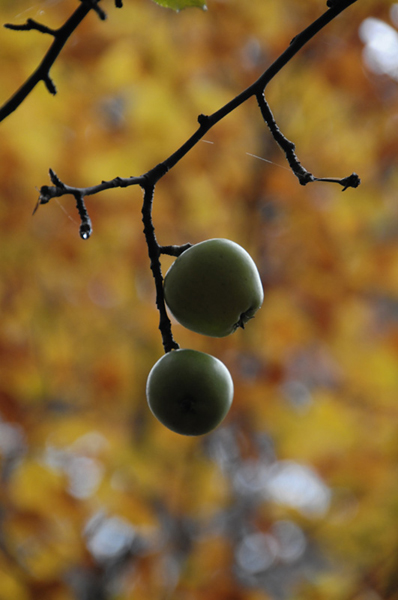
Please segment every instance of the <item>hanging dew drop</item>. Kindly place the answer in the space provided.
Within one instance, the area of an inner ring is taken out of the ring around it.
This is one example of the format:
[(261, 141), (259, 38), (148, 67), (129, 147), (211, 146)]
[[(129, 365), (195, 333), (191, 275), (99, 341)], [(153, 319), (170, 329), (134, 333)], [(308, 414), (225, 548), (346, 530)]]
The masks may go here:
[(80, 232), (80, 236), (83, 240), (87, 240), (91, 235), (92, 231), (91, 224), (83, 223), (80, 227), (79, 234)]
[(87, 240), (90, 237), (91, 233), (91, 228), (90, 230), (84, 229), (82, 228), (80, 231), (80, 236), (83, 240)]

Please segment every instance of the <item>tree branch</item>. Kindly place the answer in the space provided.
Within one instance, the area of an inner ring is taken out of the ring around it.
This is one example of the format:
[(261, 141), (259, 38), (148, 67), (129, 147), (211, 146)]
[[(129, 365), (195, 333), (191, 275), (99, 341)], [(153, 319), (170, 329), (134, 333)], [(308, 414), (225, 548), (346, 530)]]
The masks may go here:
[(160, 259), (161, 248), (156, 240), (155, 231), (152, 220), (152, 211), (153, 199), (155, 187), (147, 178), (142, 185), (144, 193), (144, 197), (142, 209), (142, 220), (144, 224), (144, 232), (148, 249), (148, 253), (150, 260), (150, 266), (155, 280), (156, 294), (156, 304), (160, 315), (159, 322), (159, 329), (161, 333), (164, 349), (166, 353), (174, 349), (178, 349), (179, 345), (174, 341), (171, 329), (171, 323), (166, 310), (163, 289), (163, 280)]
[[(84, 198), (112, 188), (140, 185), (144, 192), (142, 211), (142, 218), (150, 262), (150, 266), (155, 280), (156, 294), (156, 303), (160, 316), (159, 323), (164, 349), (168, 352), (179, 347), (173, 339), (170, 320), (167, 314), (164, 298), (162, 273), (160, 261), (160, 254), (178, 256), (190, 246), (160, 246), (157, 241), (152, 220), (153, 199), (156, 183), (193, 148), (214, 125), (250, 98), (256, 97), (261, 113), (275, 140), (285, 153), (286, 158), (292, 170), (302, 185), (316, 181), (339, 183), (343, 187), (343, 191), (349, 187), (357, 187), (360, 183), (360, 179), (355, 173), (342, 179), (330, 178), (316, 178), (301, 165), (295, 153), (295, 145), (282, 134), (265, 99), (264, 90), (273, 77), (287, 64), (308, 41), (347, 7), (356, 2), (356, 0), (328, 0), (329, 9), (308, 27), (295, 37), (287, 48), (256, 81), (233, 99), (211, 115), (207, 116), (202, 114), (198, 118), (199, 127), (185, 143), (165, 160), (140, 177), (122, 178), (118, 177), (94, 186), (85, 188), (77, 188), (65, 185), (50, 168), (50, 176), (53, 186), (42, 186), (34, 213), (40, 204), (47, 204), (51, 198), (70, 194), (75, 197), (81, 221), (80, 234), (83, 239), (87, 239), (91, 234), (91, 222), (84, 203)], [(82, 7), (89, 9), (96, 0), (82, 0)], [(120, 0), (115, 0), (117, 6), (121, 6)]]
[[(68, 39), (78, 26), (91, 10), (94, 10), (103, 21), (106, 17), (105, 12), (100, 8), (99, 4), (100, 0), (80, 0), (81, 4), (64, 24), (58, 29), (52, 29), (32, 19), (28, 19), (26, 23), (21, 25), (5, 24), (4, 27), (16, 31), (24, 31), (35, 30), (45, 34), (49, 34), (55, 38), (52, 44), (38, 67), (19, 89), (0, 108), (0, 122), (17, 109), (40, 81), (43, 81), (50, 93), (56, 95), (56, 88), (50, 76), (50, 70)], [(121, 0), (115, 0), (115, 6), (121, 8), (122, 4)]]
[(339, 182), (345, 187), (358, 187), (360, 180), (356, 173), (342, 179), (328, 178), (316, 178), (302, 166), (294, 152), (296, 146), (282, 135), (278, 127), (264, 96), (264, 89), (274, 77), (299, 51), (309, 41), (344, 10), (358, 0), (330, 0), (332, 6), (317, 19), (293, 39), (288, 47), (257, 80), (234, 98), (212, 114), (198, 116), (199, 127), (185, 143), (166, 159), (142, 176), (138, 177), (123, 178), (117, 177), (110, 181), (88, 188), (74, 188), (64, 184), (60, 187), (41, 186), (38, 205), (47, 203), (52, 197), (57, 197), (67, 194), (93, 195), (104, 190), (116, 187), (127, 187), (131, 185), (142, 185), (142, 178), (144, 177), (151, 182), (153, 186), (191, 150), (204, 136), (212, 127), (253, 96), (256, 97), (263, 117), (276, 141), (285, 152), (289, 164), (302, 185), (315, 181), (332, 182)]
[(304, 186), (311, 182), (317, 181), (320, 182), (328, 182), (337, 183), (343, 186), (343, 192), (349, 187), (357, 188), (360, 184), (360, 179), (356, 173), (342, 179), (332, 178), (318, 178), (306, 170), (301, 164), (295, 152), (295, 144), (285, 137), (280, 130), (274, 118), (271, 110), (265, 98), (263, 93), (257, 96), (257, 100), (263, 117), (269, 128), (275, 140), (284, 152), (287, 160), (294, 174), (298, 179), (300, 184)]
[(263, 94), (266, 87), (275, 76), (299, 51), (304, 46), (318, 33), (344, 10), (358, 0), (341, 0), (338, 4), (330, 8), (322, 15), (293, 39), (288, 47), (270, 66), (258, 79), (229, 102), (212, 114), (208, 116), (204, 115), (199, 115), (198, 120), (200, 127), (180, 148), (167, 159), (163, 163), (169, 170), (181, 160), (212, 127), (253, 96), (258, 97)]
[(15, 31), (23, 31), (36, 30), (42, 33), (51, 35), (56, 36), (56, 30), (50, 28), (34, 20), (29, 18), (25, 24), (18, 25), (16, 24), (5, 24), (4, 27)]
[(49, 172), (53, 186), (49, 186), (45, 185), (40, 188), (40, 192), (38, 205), (46, 204), (53, 198), (69, 194), (74, 196), (78, 195), (82, 195), (83, 197), (97, 194), (99, 192), (115, 188), (122, 188), (134, 185), (143, 185), (145, 176), (124, 178), (118, 177), (108, 181), (103, 181), (99, 184), (90, 187), (80, 188), (67, 185), (61, 181), (51, 168)]

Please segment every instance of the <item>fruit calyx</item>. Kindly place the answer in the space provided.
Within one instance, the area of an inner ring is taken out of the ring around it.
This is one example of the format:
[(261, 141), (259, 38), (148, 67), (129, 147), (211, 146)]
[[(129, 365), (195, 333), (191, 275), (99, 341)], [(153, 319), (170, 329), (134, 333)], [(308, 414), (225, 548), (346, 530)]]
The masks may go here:
[(241, 314), (238, 321), (233, 327), (233, 332), (235, 332), (238, 328), (245, 329), (245, 324), (250, 320), (254, 318), (253, 311), (253, 309), (250, 309), (245, 312)]

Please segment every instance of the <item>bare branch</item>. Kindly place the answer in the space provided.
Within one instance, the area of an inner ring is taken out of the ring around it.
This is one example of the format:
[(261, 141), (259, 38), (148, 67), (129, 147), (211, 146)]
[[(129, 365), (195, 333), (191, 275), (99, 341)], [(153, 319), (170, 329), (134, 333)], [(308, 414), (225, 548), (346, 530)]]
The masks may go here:
[(16, 25), (6, 24), (5, 27), (16, 31), (38, 30), (43, 33), (52, 35), (55, 39), (38, 67), (13, 96), (6, 101), (0, 109), (0, 122), (8, 116), (17, 109), (40, 81), (44, 82), (48, 90), (52, 95), (56, 94), (56, 88), (50, 77), (50, 70), (65, 44), (71, 35), (91, 10), (95, 10), (102, 20), (106, 17), (105, 13), (99, 8), (98, 3), (101, 0), (82, 0), (79, 6), (67, 21), (58, 29), (54, 30), (31, 19), (30, 19), (23, 25)]
[[(117, 177), (110, 181), (86, 188), (77, 188), (65, 185), (51, 169), (50, 176), (53, 186), (42, 186), (35, 212), (40, 204), (48, 203), (51, 198), (70, 194), (75, 197), (79, 214), (81, 219), (80, 234), (83, 239), (88, 239), (92, 231), (90, 219), (84, 203), (84, 198), (89, 195), (93, 195), (107, 189), (140, 185), (144, 193), (142, 209), (142, 218), (152, 273), (155, 281), (156, 295), (156, 303), (159, 313), (159, 327), (165, 352), (180, 348), (173, 337), (164, 299), (163, 280), (160, 259), (161, 254), (178, 256), (188, 248), (190, 244), (182, 246), (160, 246), (157, 241), (152, 218), (153, 197), (157, 182), (193, 148), (214, 125), (250, 98), (256, 97), (263, 117), (276, 141), (284, 151), (290, 166), (302, 185), (315, 181), (334, 182), (343, 186), (343, 191), (349, 187), (357, 187), (361, 181), (355, 173), (343, 179), (325, 178), (316, 178), (301, 165), (295, 153), (295, 145), (282, 134), (264, 97), (264, 89), (273, 78), (316, 33), (356, 0), (329, 0), (328, 5), (332, 4), (328, 11), (292, 40), (289, 46), (259, 79), (212, 115), (199, 115), (198, 119), (199, 127), (185, 143), (164, 161), (140, 177), (121, 178)], [(82, 6), (89, 10), (95, 7), (97, 0), (81, 0)], [(47, 79), (49, 66), (41, 77)], [(116, 6), (121, 7), (121, 0), (115, 0)]]
[(288, 140), (280, 131), (264, 96), (264, 89), (275, 76), (297, 53), (310, 39), (346, 8), (358, 0), (340, 0), (339, 4), (331, 8), (293, 39), (289, 46), (263, 74), (252, 84), (233, 99), (211, 115), (202, 114), (198, 116), (199, 127), (189, 139), (169, 157), (142, 176), (126, 178), (117, 177), (113, 180), (86, 188), (77, 188), (65, 185), (42, 186), (36, 210), (39, 205), (48, 203), (51, 198), (58, 197), (68, 194), (85, 196), (96, 194), (107, 189), (137, 185), (143, 186), (144, 182), (148, 182), (153, 186), (195, 146), (212, 127), (251, 97), (256, 97), (264, 119), (276, 141), (285, 152), (289, 164), (302, 186), (314, 181), (335, 182), (339, 183), (345, 188), (359, 186), (360, 178), (355, 174), (343, 179), (325, 178), (316, 178), (303, 167), (296, 156), (294, 143)]
[(144, 197), (142, 209), (142, 220), (144, 224), (144, 232), (148, 249), (148, 253), (150, 260), (150, 266), (155, 280), (156, 294), (156, 304), (160, 315), (159, 322), (159, 329), (161, 333), (164, 349), (166, 353), (174, 349), (178, 349), (179, 345), (174, 340), (171, 329), (171, 323), (166, 310), (164, 298), (163, 283), (163, 278), (160, 261), (160, 247), (156, 239), (154, 226), (152, 220), (152, 209), (154, 192), (155, 186), (147, 179), (142, 185), (144, 193)]
[(332, 178), (318, 178), (304, 168), (300, 162), (295, 152), (295, 144), (284, 136), (280, 130), (274, 118), (271, 110), (263, 94), (258, 94), (257, 99), (261, 113), (271, 132), (275, 140), (284, 152), (287, 160), (294, 174), (298, 179), (300, 184), (304, 186), (314, 181), (321, 182), (326, 182), (337, 183), (343, 186), (343, 192), (349, 187), (357, 188), (360, 184), (360, 179), (356, 173), (342, 179)]
[(134, 185), (143, 185), (145, 176), (124, 178), (116, 177), (109, 181), (103, 181), (99, 184), (91, 187), (81, 188), (70, 186), (63, 183), (51, 168), (49, 172), (51, 180), (54, 185), (50, 186), (45, 185), (40, 188), (40, 192), (38, 205), (47, 204), (52, 198), (59, 197), (66, 195), (79, 196), (84, 197), (97, 194), (103, 191), (115, 188), (122, 188)]
[(293, 172), (298, 179), (301, 185), (305, 185), (315, 180), (314, 176), (303, 167), (299, 161), (295, 153), (295, 144), (285, 137), (280, 130), (274, 118), (271, 110), (265, 98), (263, 92), (256, 97), (260, 108), (261, 113), (270, 130), (275, 140), (284, 152), (287, 160)]
[(198, 115), (198, 121), (200, 126), (192, 136), (175, 152), (162, 163), (169, 170), (177, 164), (203, 137), (213, 126), (249, 99), (254, 96), (258, 98), (263, 94), (266, 87), (275, 76), (299, 51), (306, 44), (318, 33), (344, 10), (358, 0), (340, 0), (339, 4), (334, 6), (328, 10), (293, 39), (288, 47), (253, 84), (252, 84), (230, 101), (211, 115)]
[(4, 27), (15, 31), (23, 31), (36, 30), (42, 33), (51, 35), (56, 36), (56, 30), (48, 27), (34, 20), (29, 18), (25, 24), (18, 25), (14, 24), (5, 24)]

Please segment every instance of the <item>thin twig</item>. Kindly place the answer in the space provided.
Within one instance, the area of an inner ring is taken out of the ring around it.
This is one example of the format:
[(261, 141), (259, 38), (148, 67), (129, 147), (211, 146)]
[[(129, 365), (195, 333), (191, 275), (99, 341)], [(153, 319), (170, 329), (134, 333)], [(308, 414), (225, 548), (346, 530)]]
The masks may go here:
[(314, 181), (323, 182), (337, 183), (343, 187), (342, 192), (349, 188), (356, 188), (360, 185), (361, 181), (358, 175), (355, 172), (350, 175), (346, 177), (341, 179), (335, 178), (314, 178)]
[(42, 33), (51, 35), (56, 36), (56, 30), (53, 29), (34, 20), (29, 18), (25, 24), (5, 24), (4, 27), (15, 31), (25, 31), (36, 30)]

